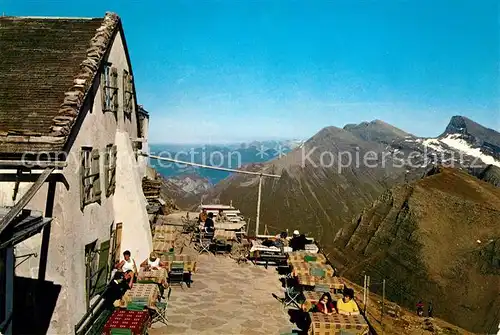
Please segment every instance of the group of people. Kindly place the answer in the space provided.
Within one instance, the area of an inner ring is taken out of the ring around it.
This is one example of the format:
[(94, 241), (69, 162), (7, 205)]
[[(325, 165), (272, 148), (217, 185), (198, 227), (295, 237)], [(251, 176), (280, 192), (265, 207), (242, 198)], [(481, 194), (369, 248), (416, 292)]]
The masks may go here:
[(307, 310), (306, 309), (305, 305), (302, 305), (302, 309), (307, 312), (317, 312), (329, 315), (335, 314), (352, 315), (359, 315), (359, 309), (357, 305), (354, 300), (354, 290), (350, 288), (346, 288), (343, 292), (343, 298), (338, 300), (334, 303), (330, 293), (327, 292), (323, 294), (319, 300), (311, 309)]
[[(116, 300), (121, 299), (127, 290), (131, 289), (137, 280), (138, 271), (135, 260), (131, 256), (131, 252), (127, 250), (123, 252), (123, 259), (115, 265), (115, 270), (112, 281), (109, 284), (103, 295), (106, 307), (112, 309)], [(140, 267), (146, 270), (157, 270), (161, 267), (165, 267), (166, 263), (162, 262), (155, 252), (151, 252), (148, 258), (141, 263)], [(163, 297), (164, 287), (160, 284), (158, 284), (162, 298)]]
[(304, 234), (300, 234), (299, 230), (294, 230), (292, 237), (289, 241), (287, 232), (283, 232), (273, 237), (275, 238), (263, 241), (262, 244), (266, 246), (275, 246), (279, 248), (286, 246), (291, 247), (293, 251), (305, 250), (305, 247), (309, 242)]
[(203, 209), (198, 218), (198, 223), (203, 229), (205, 233), (212, 233), (215, 231), (215, 227), (213, 219), (214, 216), (212, 212), (207, 213), (206, 209)]

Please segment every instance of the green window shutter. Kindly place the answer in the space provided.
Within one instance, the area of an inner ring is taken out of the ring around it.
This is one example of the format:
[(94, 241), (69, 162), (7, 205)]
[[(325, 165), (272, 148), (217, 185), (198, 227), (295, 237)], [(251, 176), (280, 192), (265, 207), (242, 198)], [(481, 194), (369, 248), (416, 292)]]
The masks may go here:
[(99, 201), (101, 193), (100, 176), (99, 156), (100, 157), (99, 149), (96, 148), (92, 150), (91, 155), (91, 174), (94, 175), (91, 180), (93, 192), (93, 197), (92, 201)]
[(110, 259), (109, 257), (110, 253), (110, 240), (102, 242), (100, 246), (99, 253), (99, 259), (97, 276), (95, 293), (99, 294), (103, 292), (106, 287), (107, 283), (108, 274), (110, 267), (110, 263), (109, 265)]
[(104, 163), (103, 161), (104, 167), (104, 188), (106, 191), (106, 196), (109, 196), (109, 178), (110, 172), (109, 174), (110, 168), (110, 151), (111, 147), (109, 146), (107, 146), (104, 153)]

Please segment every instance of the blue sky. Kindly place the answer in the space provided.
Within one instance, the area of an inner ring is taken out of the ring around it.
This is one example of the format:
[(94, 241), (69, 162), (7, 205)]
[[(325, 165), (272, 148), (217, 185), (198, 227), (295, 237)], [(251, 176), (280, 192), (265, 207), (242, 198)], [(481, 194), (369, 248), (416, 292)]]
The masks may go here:
[(100, 17), (108, 10), (117, 12), (122, 18), (134, 72), (139, 101), (151, 114), (150, 138), (152, 142), (211, 143), (280, 138), (308, 138), (326, 126), (380, 119), (420, 136), (435, 136), (442, 132), (452, 115), (465, 115), (490, 128), (500, 129), (499, 92), (499, 2), (492, 0), (468, 1), (456, 0), (314, 1), (203, 0), (193, 1), (57, 1), (22, 1), (0, 0), (0, 11), (8, 15), (26, 15)]

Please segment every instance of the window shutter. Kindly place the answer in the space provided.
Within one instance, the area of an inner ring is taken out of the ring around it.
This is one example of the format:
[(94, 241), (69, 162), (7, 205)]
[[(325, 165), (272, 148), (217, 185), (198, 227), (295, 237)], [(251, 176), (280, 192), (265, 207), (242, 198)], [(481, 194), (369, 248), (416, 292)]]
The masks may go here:
[(85, 173), (85, 151), (81, 149), (80, 154), (80, 167), (79, 171), (80, 183), (80, 205), (82, 212), (85, 205), (85, 184), (86, 180), (84, 179)]
[(123, 73), (122, 83), (123, 97), (123, 109), (125, 114), (128, 113), (127, 95), (128, 89), (128, 74), (126, 70), (124, 70)]
[(114, 253), (114, 257), (113, 262), (115, 262), (115, 263), (120, 261), (120, 253), (121, 247), (122, 227), (122, 223), (116, 223), (115, 234), (114, 233), (115, 243), (114, 242), (115, 249), (113, 253)]
[(91, 174), (93, 175), (91, 183), (92, 183), (93, 195), (93, 199), (91, 200), (95, 201), (100, 199), (101, 191), (100, 179), (99, 158), (100, 154), (99, 153), (99, 149), (96, 148), (92, 150), (91, 157)]
[(112, 101), (111, 101), (113, 110), (115, 113), (118, 109), (118, 104), (119, 106), (118, 97), (118, 76), (117, 69), (114, 67), (112, 67), (111, 70), (111, 78), (113, 90)]
[(112, 149), (108, 146), (109, 147), (106, 147), (104, 154), (104, 163), (103, 161), (104, 167), (104, 184), (106, 192), (106, 196), (109, 196), (109, 191), (108, 193), (110, 183), (108, 182), (110, 182), (109, 178), (111, 165), (110, 162), (110, 149)]
[(132, 100), (133, 98), (133, 84), (132, 75), (129, 75), (128, 78), (128, 111), (131, 115), (133, 108)]
[(107, 283), (108, 272), (110, 267), (109, 265), (110, 245), (110, 240), (102, 242), (100, 246), (99, 255), (99, 260), (97, 273), (96, 286), (94, 293), (99, 294), (105, 290)]
[(117, 147), (118, 146), (114, 145), (111, 147), (110, 160), (111, 164), (110, 169), (110, 175), (109, 179), (110, 187), (110, 194), (113, 194), (115, 190), (116, 184), (116, 175), (117, 151)]

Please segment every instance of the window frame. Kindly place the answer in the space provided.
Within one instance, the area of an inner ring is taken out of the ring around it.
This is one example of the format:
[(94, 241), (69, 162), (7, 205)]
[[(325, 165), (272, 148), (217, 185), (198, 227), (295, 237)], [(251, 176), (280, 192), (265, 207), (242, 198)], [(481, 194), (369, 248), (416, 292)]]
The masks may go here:
[(82, 146), (80, 153), (80, 200), (81, 210), (83, 211), (86, 206), (94, 202), (101, 203), (100, 168), (100, 155), (98, 149), (86, 146)]
[(118, 89), (119, 91), (118, 82), (118, 73), (117, 68), (112, 66), (112, 63), (106, 62), (103, 67), (103, 70), (101, 76), (102, 107), (102, 112), (112, 112), (117, 118), (118, 106)]

